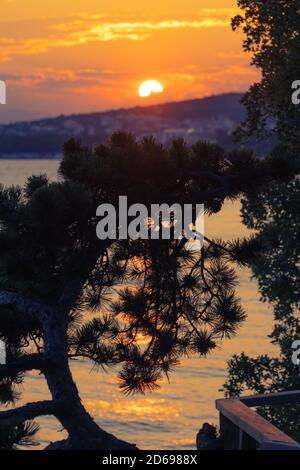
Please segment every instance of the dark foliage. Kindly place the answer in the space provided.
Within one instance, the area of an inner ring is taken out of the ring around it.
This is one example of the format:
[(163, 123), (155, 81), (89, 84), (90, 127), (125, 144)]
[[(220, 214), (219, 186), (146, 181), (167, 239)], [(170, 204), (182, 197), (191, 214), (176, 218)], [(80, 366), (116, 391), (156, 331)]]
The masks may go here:
[[(211, 352), (222, 339), (231, 337), (246, 317), (234, 292), (238, 280), (231, 266), (232, 248), (222, 241), (206, 239), (201, 252), (193, 252), (187, 245), (187, 240), (146, 240), (100, 241), (96, 236), (96, 207), (103, 202), (117, 205), (119, 195), (127, 195), (129, 204), (140, 202), (148, 206), (153, 203), (204, 203), (208, 214), (219, 212), (225, 199), (253, 193), (259, 184), (289, 178), (294, 170), (281, 174), (272, 158), (262, 161), (247, 151), (226, 152), (217, 145), (201, 142), (190, 148), (181, 140), (174, 141), (170, 148), (163, 147), (150, 137), (139, 142), (130, 134), (118, 132), (113, 135), (108, 143), (93, 149), (85, 147), (73, 139), (66, 143), (60, 168), (61, 182), (50, 183), (44, 175), (30, 177), (25, 187), (0, 188), (0, 252), (0, 287), (6, 299), (16, 294), (30, 301), (26, 305), (19, 300), (2, 300), (0, 336), (8, 345), (8, 366), (2, 374), (0, 387), (2, 403), (14, 402), (18, 397), (18, 387), (26, 370), (37, 369), (44, 373), (54, 397), (55, 415), (62, 423), (66, 421), (61, 401), (67, 400), (67, 382), (59, 393), (56, 373), (70, 376), (65, 359), (86, 358), (99, 367), (119, 366), (120, 387), (126, 393), (144, 392), (157, 387), (163, 376), (168, 377), (183, 355), (205, 355)], [(34, 404), (23, 412), (33, 416), (49, 412), (49, 404), (42, 411)], [(70, 382), (68, 404), (73, 403), (75, 385)], [(69, 435), (73, 433), (73, 410), (68, 416)], [(23, 315), (31, 301), (35, 314)], [(78, 400), (71, 409), (80, 408), (81, 404)]]
[(299, 80), (300, 72), (299, 66), (300, 40), (299, 34), (300, 28), (300, 2), (296, 0), (238, 0), (237, 3), (241, 10), (240, 14), (233, 18), (232, 25), (234, 30), (241, 28), (245, 34), (244, 45), (244, 51), (252, 53), (252, 64), (260, 70), (262, 79), (252, 85), (242, 100), (247, 110), (247, 118), (237, 131), (237, 138), (244, 141), (249, 138), (265, 136), (271, 132), (293, 152), (298, 151), (300, 142), (299, 136), (300, 108), (292, 103), (292, 82)]
[[(239, 253), (243, 252), (243, 263), (247, 260), (259, 285), (262, 301), (269, 302), (274, 306), (274, 328), (269, 338), (274, 345), (278, 347), (280, 354), (276, 357), (271, 357), (264, 355), (253, 358), (244, 354), (236, 355), (229, 361), (228, 368), (229, 375), (224, 388), (227, 396), (238, 396), (246, 392), (262, 394), (291, 390), (298, 390), (300, 386), (300, 366), (292, 363), (292, 342), (300, 337), (300, 294), (299, 290), (300, 280), (300, 183), (298, 178), (287, 185), (275, 185), (261, 192), (255, 197), (249, 198), (243, 201), (243, 219), (246, 226), (257, 229), (257, 235), (251, 239), (239, 245)], [(286, 406), (266, 407), (259, 409), (260, 413), (278, 427), (296, 439), (300, 440), (300, 404), (295, 404)]]

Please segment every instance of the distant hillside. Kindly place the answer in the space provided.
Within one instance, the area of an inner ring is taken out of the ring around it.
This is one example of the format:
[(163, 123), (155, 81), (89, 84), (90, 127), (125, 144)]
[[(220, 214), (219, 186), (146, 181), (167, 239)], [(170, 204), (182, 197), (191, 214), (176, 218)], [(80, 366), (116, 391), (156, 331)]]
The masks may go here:
[(216, 142), (227, 148), (233, 147), (232, 132), (244, 117), (244, 111), (240, 103), (241, 94), (233, 93), (180, 102), (176, 102), (146, 107), (139, 107), (102, 112), (66, 116), (29, 122), (22, 122), (0, 126), (0, 158), (60, 158), (61, 149), (64, 142), (71, 137), (76, 137), (86, 144), (92, 145), (105, 141), (114, 130), (127, 130), (133, 132), (138, 138), (147, 135), (152, 135), (164, 144), (174, 137), (182, 136), (190, 143), (203, 139)]

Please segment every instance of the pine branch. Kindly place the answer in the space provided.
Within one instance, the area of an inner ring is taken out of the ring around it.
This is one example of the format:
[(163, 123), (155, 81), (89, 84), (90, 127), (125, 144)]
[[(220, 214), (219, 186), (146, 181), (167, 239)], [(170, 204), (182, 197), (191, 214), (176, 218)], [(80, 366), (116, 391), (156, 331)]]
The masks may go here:
[(37, 319), (42, 321), (53, 313), (54, 309), (49, 305), (43, 304), (27, 298), (24, 296), (11, 291), (0, 290), (0, 306), (7, 306), (11, 305), (17, 308), (19, 312), (27, 316), (31, 316)]
[(58, 412), (58, 407), (53, 401), (49, 400), (44, 401), (36, 402), (29, 403), (23, 406), (9, 410), (0, 412), (0, 420), (5, 420), (19, 418), (23, 420), (29, 420), (34, 419), (40, 416), (52, 415), (55, 416)]
[(0, 379), (11, 377), (23, 372), (34, 370), (38, 370), (43, 371), (46, 367), (50, 365), (50, 362), (44, 354), (28, 354), (15, 359), (14, 361), (4, 365), (0, 365)]

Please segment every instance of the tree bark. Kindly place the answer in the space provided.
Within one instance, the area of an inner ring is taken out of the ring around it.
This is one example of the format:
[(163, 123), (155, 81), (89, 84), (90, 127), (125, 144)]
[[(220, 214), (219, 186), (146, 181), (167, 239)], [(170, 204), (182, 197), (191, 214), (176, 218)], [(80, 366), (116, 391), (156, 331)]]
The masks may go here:
[(45, 355), (46, 354), (40, 353), (42, 354), (32, 354), (24, 355), (15, 359), (15, 360), (7, 364), (0, 365), (0, 380), (24, 372), (34, 370), (44, 371), (48, 367), (50, 367), (50, 362)]
[(30, 420), (40, 416), (51, 415), (56, 415), (56, 409), (55, 405), (52, 400), (29, 403), (23, 406), (9, 410), (0, 412), (0, 419), (3, 420), (18, 418), (20, 418), (23, 420)]
[(48, 369), (44, 372), (45, 377), (54, 402), (57, 408), (56, 415), (69, 435), (68, 443), (70, 448), (81, 449), (137, 449), (134, 445), (123, 441), (108, 433), (100, 428), (86, 410), (81, 401), (77, 387), (72, 377), (68, 361), (67, 346), (67, 321), (64, 314), (57, 313), (51, 315), (44, 324), (44, 332), (45, 354), (50, 357), (55, 362), (55, 366)]
[(44, 415), (54, 415), (69, 434), (69, 438), (61, 444), (52, 444), (47, 448), (52, 449), (58, 448), (67, 449), (95, 449), (99, 450), (122, 449), (136, 449), (135, 445), (121, 440), (100, 428), (86, 410), (81, 401), (77, 387), (73, 379), (69, 365), (67, 339), (67, 332), (68, 324), (66, 311), (62, 309), (57, 311), (52, 307), (37, 303), (24, 298), (20, 295), (9, 292), (0, 292), (0, 305), (13, 305), (23, 313), (40, 319), (42, 325), (44, 337), (44, 352), (40, 354), (35, 354), (24, 356), (9, 364), (0, 367), (0, 378), (12, 376), (20, 372), (35, 369), (39, 370), (44, 374), (53, 400), (37, 403), (31, 403), (24, 406), (0, 413), (0, 419), (9, 419), (15, 417), (19, 417), (25, 420)]

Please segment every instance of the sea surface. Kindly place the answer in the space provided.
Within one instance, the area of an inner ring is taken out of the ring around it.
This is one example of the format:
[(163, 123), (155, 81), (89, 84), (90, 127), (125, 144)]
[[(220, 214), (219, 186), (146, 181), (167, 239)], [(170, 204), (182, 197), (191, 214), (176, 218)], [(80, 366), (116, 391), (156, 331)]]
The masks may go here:
[[(195, 449), (195, 435), (204, 422), (218, 424), (218, 415), (214, 404), (216, 399), (223, 396), (220, 389), (226, 378), (226, 364), (231, 355), (243, 352), (254, 355), (277, 352), (266, 336), (271, 332), (273, 319), (272, 309), (266, 304), (260, 302), (256, 281), (251, 279), (251, 273), (246, 269), (238, 270), (240, 282), (238, 292), (248, 316), (245, 322), (234, 339), (224, 341), (208, 358), (196, 358), (184, 359), (181, 364), (171, 376), (170, 384), (165, 380), (156, 392), (126, 398), (118, 388), (116, 369), (107, 373), (93, 369), (89, 362), (77, 361), (71, 366), (84, 404), (100, 426), (122, 438), (135, 443), (142, 449)], [(46, 173), (52, 181), (57, 178), (58, 161), (48, 160), (0, 160), (0, 183), (7, 185), (22, 185), (28, 176), (35, 174)], [(240, 204), (227, 202), (220, 214), (205, 219), (205, 234), (210, 237), (214, 236), (228, 240), (249, 233), (240, 220)], [(44, 378), (36, 374), (28, 374), (22, 388), (22, 398), (19, 404), (50, 398)], [(39, 444), (36, 448), (43, 448), (51, 441), (64, 439), (65, 434), (60, 425), (54, 418), (39, 418), (40, 430), (37, 436)]]

